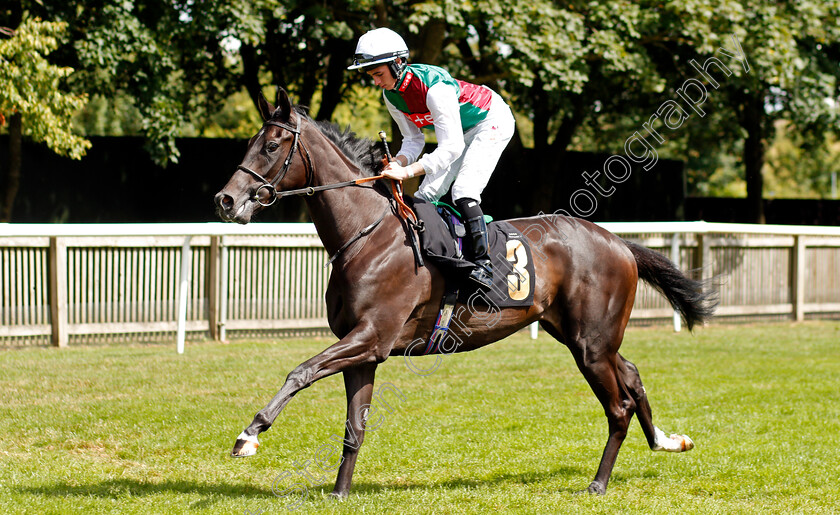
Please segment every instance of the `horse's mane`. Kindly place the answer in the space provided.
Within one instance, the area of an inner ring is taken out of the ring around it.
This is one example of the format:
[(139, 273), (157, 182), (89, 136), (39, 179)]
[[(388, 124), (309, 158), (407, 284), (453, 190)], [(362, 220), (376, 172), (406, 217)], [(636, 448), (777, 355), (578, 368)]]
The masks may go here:
[(382, 169), (382, 159), (384, 155), (384, 150), (381, 144), (366, 138), (357, 137), (348, 125), (343, 131), (337, 124), (325, 121), (316, 121), (310, 117), (306, 108), (302, 106), (294, 106), (295, 113), (309, 121), (326, 137), (331, 141), (367, 176), (377, 175)]

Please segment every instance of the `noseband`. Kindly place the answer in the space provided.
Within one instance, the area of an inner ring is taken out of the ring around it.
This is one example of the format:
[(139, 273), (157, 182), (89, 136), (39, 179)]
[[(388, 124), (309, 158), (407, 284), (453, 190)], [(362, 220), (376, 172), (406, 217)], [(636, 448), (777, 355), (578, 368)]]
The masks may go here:
[[(270, 182), (263, 176), (251, 169), (243, 165), (238, 165), (237, 169), (247, 173), (262, 183), (254, 192), (253, 200), (265, 207), (272, 205), (279, 197), (295, 194), (300, 194), (301, 190), (297, 190), (282, 192), (276, 190), (277, 185), (281, 182), (287, 173), (294, 155), (297, 151), (299, 144), (302, 146), (300, 139), (300, 117), (298, 117), (296, 126), (294, 127), (275, 120), (268, 120), (264, 122), (263, 128), (269, 125), (273, 125), (281, 128), (293, 133), (294, 137), (292, 145), (280, 171)], [(308, 151), (304, 150), (308, 161), (307, 172), (307, 185), (309, 185), (313, 179), (312, 166)], [(266, 203), (260, 199), (259, 194), (263, 189), (267, 190), (269, 194), (269, 199)], [(315, 192), (310, 186), (303, 191), (310, 195)]]

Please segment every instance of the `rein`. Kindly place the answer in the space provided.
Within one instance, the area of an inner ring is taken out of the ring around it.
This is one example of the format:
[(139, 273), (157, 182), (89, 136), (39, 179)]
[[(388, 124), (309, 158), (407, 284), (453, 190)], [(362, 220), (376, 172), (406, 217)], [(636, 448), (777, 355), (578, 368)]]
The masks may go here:
[(360, 230), (354, 237), (350, 239), (330, 257), (323, 267), (325, 268), (330, 265), (351, 245), (363, 237), (371, 233), (383, 220), (387, 214), (390, 208), (389, 204), (378, 219), (366, 227)]
[[(422, 221), (418, 221), (417, 216), (405, 202), (402, 197), (401, 192), (400, 181), (393, 181), (393, 179), (391, 184), (396, 214), (410, 226), (409, 231), (413, 229), (421, 233), (424, 229)], [(351, 245), (363, 237), (371, 233), (383, 220), (391, 207), (390, 203), (378, 219), (366, 227), (360, 230), (354, 237), (349, 240), (331, 256), (324, 266), (325, 268), (331, 264)], [(349, 186), (358, 181), (348, 181), (344, 183), (339, 183), (328, 186), (337, 187)], [(383, 174), (379, 176), (359, 180), (364, 182), (385, 178)], [(418, 252), (415, 255), (421, 267), (424, 262)], [(414, 233), (410, 232), (412, 240), (414, 240)], [(323, 187), (323, 189), (332, 189), (329, 187)], [(303, 191), (301, 190), (291, 190), (294, 191)], [(414, 248), (417, 248), (415, 243)]]
[[(304, 188), (277, 192), (276, 187), (288, 172), (292, 160), (299, 145), (306, 154), (307, 168), (307, 184), (311, 184), (314, 176), (314, 171), (309, 153), (305, 148), (300, 138), (300, 119), (298, 119), (297, 126), (293, 127), (275, 120), (269, 120), (264, 123), (263, 128), (267, 125), (274, 125), (293, 133), (294, 137), (293, 143), (280, 171), (271, 182), (253, 170), (243, 165), (238, 165), (237, 169), (247, 173), (263, 184), (254, 192), (253, 200), (265, 207), (272, 205), (278, 198), (295, 195), (303, 195), (312, 196), (316, 192), (359, 185), (386, 177), (381, 175), (337, 183), (319, 186), (308, 186)], [(269, 193), (270, 199), (264, 203), (259, 197), (259, 192), (265, 188)]]
[[(255, 200), (265, 207), (269, 206), (275, 202), (277, 198), (295, 195), (300, 196), (304, 195), (311, 196), (316, 192), (358, 185), (381, 179), (386, 178), (384, 175), (380, 175), (332, 184), (319, 186), (313, 186), (292, 190), (286, 190), (277, 192), (273, 184), (269, 184), (263, 177), (243, 165), (239, 165), (237, 168), (259, 179), (264, 183), (255, 193)], [(263, 188), (271, 188), (272, 198), (270, 202), (266, 203), (260, 201), (257, 197), (258, 191)]]
[[(318, 186), (310, 186), (293, 190), (277, 191), (276, 187), (282, 180), (288, 172), (292, 160), (300, 145), (306, 156), (306, 168), (307, 184), (311, 184), (314, 178), (314, 170), (310, 156), (300, 137), (300, 118), (298, 118), (297, 125), (293, 127), (280, 121), (272, 120), (266, 120), (262, 126), (272, 125), (282, 128), (294, 134), (294, 139), (280, 172), (270, 181), (250, 168), (240, 164), (237, 168), (253, 177), (262, 183), (255, 191), (252, 199), (265, 207), (271, 206), (279, 198), (295, 195), (313, 196), (316, 192), (353, 186), (357, 186), (365, 183), (387, 178), (384, 174), (342, 182)], [(394, 200), (396, 204), (395, 209), (397, 215), (409, 225), (408, 229), (414, 241), (413, 228), (421, 233), (423, 228), (416, 215), (402, 198), (402, 181), (391, 180), (391, 188)], [(336, 251), (324, 266), (329, 265), (343, 253), (352, 244), (370, 233), (382, 222), (390, 208), (390, 204), (378, 219), (363, 229)], [(263, 203), (258, 194), (264, 189), (269, 192), (269, 200)], [(420, 266), (424, 265), (419, 254), (419, 250), (415, 243), (414, 250)]]

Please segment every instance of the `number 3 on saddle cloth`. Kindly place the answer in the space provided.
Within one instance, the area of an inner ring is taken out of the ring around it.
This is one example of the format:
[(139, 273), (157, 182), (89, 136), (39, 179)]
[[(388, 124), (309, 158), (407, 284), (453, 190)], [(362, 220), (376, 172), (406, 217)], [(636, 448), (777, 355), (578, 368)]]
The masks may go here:
[(434, 263), (445, 277), (446, 287), (440, 313), (434, 330), (424, 353), (428, 354), (437, 351), (438, 345), (445, 337), (456, 301), (470, 306), (481, 305), (493, 308), (526, 307), (533, 305), (535, 276), (531, 250), (522, 234), (510, 224), (502, 221), (488, 223), (488, 242), (493, 274), (493, 286), (488, 289), (481, 288), (467, 277), (475, 265), (469, 260), (471, 251), (469, 244), (464, 249), (465, 228), (453, 208), (440, 202), (436, 205), (414, 197), (406, 199), (426, 228), (420, 235), (421, 250), (428, 260)]

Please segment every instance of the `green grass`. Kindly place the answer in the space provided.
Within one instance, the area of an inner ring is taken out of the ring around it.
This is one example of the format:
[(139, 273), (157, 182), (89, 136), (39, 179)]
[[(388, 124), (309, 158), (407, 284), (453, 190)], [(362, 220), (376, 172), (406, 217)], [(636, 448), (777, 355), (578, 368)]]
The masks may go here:
[[(655, 423), (665, 431), (689, 434), (697, 448), (686, 454), (651, 453), (635, 420), (619, 456), (606, 497), (573, 495), (591, 482), (606, 438), (606, 418), (564, 346), (542, 333), (535, 343), (522, 334), (475, 352), (444, 357), (437, 372), (423, 378), (410, 372), (401, 358), (393, 358), (380, 367), (376, 383), (391, 382), (406, 396), (392, 414), (382, 410), (381, 427), (369, 433), (360, 456), (350, 497), (343, 502), (329, 501), (334, 475), (324, 485), (309, 488), (299, 513), (836, 513), (840, 502), (837, 486), (840, 436), (840, 322), (705, 327), (693, 335), (662, 329), (629, 329), (621, 351), (639, 367), (652, 403)], [(42, 348), (0, 351), (0, 513), (289, 513), (283, 506), (291, 500), (272, 494), (274, 477), (313, 457), (333, 434), (343, 434), (344, 392), (340, 376), (329, 377), (297, 395), (266, 434), (256, 457), (237, 460), (227, 457), (235, 437), (277, 390), (288, 371), (333, 340), (306, 340), (191, 345), (184, 356), (175, 355), (174, 344), (137, 346), (88, 346), (61, 350)]]

